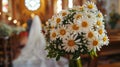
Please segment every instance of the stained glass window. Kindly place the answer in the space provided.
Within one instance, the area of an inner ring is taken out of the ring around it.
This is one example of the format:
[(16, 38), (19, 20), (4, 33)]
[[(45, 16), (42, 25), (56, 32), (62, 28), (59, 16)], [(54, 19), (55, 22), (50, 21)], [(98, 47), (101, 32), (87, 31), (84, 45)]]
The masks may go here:
[(71, 8), (73, 7), (73, 0), (68, 0), (68, 7)]
[(37, 10), (40, 6), (40, 0), (25, 0), (25, 5), (27, 8), (27, 9), (32, 11)]
[(8, 13), (8, 0), (2, 0), (2, 11), (6, 13), (7, 11)]
[(57, 0), (57, 13), (61, 11), (62, 9), (62, 0)]

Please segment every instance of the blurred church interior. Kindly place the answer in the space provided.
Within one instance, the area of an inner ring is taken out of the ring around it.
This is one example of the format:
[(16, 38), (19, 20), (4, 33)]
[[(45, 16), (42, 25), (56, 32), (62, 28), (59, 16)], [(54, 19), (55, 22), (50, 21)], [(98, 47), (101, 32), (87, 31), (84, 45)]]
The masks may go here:
[(94, 59), (91, 60), (90, 57), (85, 55), (81, 57), (82, 59), (82, 61), (83, 67), (120, 67), (120, 0), (0, 0), (0, 23), (4, 23), (5, 24), (9, 27), (11, 27), (11, 30), (14, 30), (14, 32), (12, 32), (7, 29), (4, 30), (4, 32), (1, 31), (2, 25), (0, 25), (0, 67), (13, 67), (12, 62), (14, 60), (20, 55), (21, 50), (26, 44), (28, 37), (28, 33), (25, 31), (29, 31), (30, 27), (30, 23), (32, 19), (35, 15), (38, 15), (40, 17), (42, 24), (43, 32), (46, 32), (44, 31), (44, 27), (47, 23), (47, 20), (51, 18), (53, 14), (55, 14), (59, 12), (63, 9), (72, 8), (73, 6), (77, 6), (81, 5), (85, 2), (87, 1), (91, 1), (95, 3), (100, 11), (104, 14), (105, 20), (105, 24), (108, 34), (110, 41), (109, 45), (106, 47), (105, 45), (98, 53), (99, 56)]

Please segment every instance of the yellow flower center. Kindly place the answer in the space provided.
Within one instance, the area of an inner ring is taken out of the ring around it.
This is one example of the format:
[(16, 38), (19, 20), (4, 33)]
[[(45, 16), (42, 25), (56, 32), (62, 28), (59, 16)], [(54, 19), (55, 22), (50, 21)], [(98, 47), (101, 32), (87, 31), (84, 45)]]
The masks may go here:
[(91, 15), (87, 15), (89, 19), (90, 17), (91, 19)]
[(73, 40), (69, 40), (68, 42), (68, 46), (70, 46), (71, 47), (75, 45), (75, 41)]
[(67, 15), (67, 13), (65, 12), (63, 12), (62, 15), (63, 16)]
[(56, 33), (54, 31), (52, 34), (53, 39), (54, 38), (56, 37)]
[(85, 21), (82, 22), (82, 27), (87, 27), (88, 25), (89, 24)]
[(66, 30), (65, 29), (61, 29), (60, 32), (61, 35), (65, 35), (66, 34)]
[(105, 35), (103, 38), (103, 42), (104, 42), (108, 39), (107, 38)]
[(60, 17), (59, 19), (58, 17), (56, 20), (57, 23), (60, 23), (61, 21)]
[(103, 33), (103, 30), (101, 29), (98, 31), (100, 35)]
[(100, 13), (99, 12), (98, 17), (102, 17), (102, 14)]
[(76, 19), (78, 19), (82, 17), (82, 15), (80, 14), (76, 16)]
[(81, 12), (83, 10), (83, 6), (82, 6), (79, 8)]
[(91, 32), (89, 32), (88, 35), (89, 38), (92, 38), (93, 37), (93, 33)]
[(99, 21), (97, 21), (97, 25), (100, 26), (101, 26), (102, 23)]
[(96, 40), (93, 41), (93, 46), (94, 46), (98, 45), (98, 41)]
[(88, 7), (90, 9), (92, 9), (94, 6), (91, 4), (89, 4)]
[(54, 29), (56, 27), (52, 26), (51, 25), (51, 29)]
[(72, 29), (74, 30), (78, 30), (79, 29), (79, 25), (78, 27), (75, 23), (73, 26), (72, 24)]

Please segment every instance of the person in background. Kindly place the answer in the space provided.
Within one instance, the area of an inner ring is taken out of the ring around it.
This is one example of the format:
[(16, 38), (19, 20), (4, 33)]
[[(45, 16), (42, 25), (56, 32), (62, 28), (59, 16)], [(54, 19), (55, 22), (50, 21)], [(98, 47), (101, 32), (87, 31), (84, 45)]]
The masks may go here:
[(26, 45), (28, 38), (28, 32), (26, 31), (24, 31), (19, 34), (20, 39), (20, 43), (19, 48), (21, 49)]
[(62, 60), (58, 62), (54, 59), (48, 59), (47, 56), (47, 51), (45, 50), (46, 46), (46, 43), (44, 35), (42, 31), (42, 27), (41, 25), (42, 21), (41, 23), (39, 16), (35, 16), (33, 19), (33, 20), (30, 30), (27, 43), (23, 49), (22, 47), (21, 53), (19, 57), (13, 61), (13, 67), (68, 67), (65, 65), (67, 61), (66, 59), (60, 59)]
[(32, 20), (32, 18), (31, 18), (29, 19), (28, 19), (27, 23), (27, 27), (26, 31), (29, 33), (31, 28)]

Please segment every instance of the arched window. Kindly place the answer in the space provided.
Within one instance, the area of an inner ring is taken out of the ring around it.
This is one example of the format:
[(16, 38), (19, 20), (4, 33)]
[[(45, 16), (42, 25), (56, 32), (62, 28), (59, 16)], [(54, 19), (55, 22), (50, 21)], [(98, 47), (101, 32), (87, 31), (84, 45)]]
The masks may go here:
[(40, 6), (40, 0), (25, 0), (25, 5), (27, 8), (27, 9), (32, 11), (37, 10)]
[(62, 9), (62, 0), (57, 0), (57, 13), (61, 11)]
[(8, 0), (2, 0), (2, 11), (6, 13), (8, 12)]
[(73, 7), (73, 0), (68, 0), (68, 7), (71, 8)]

